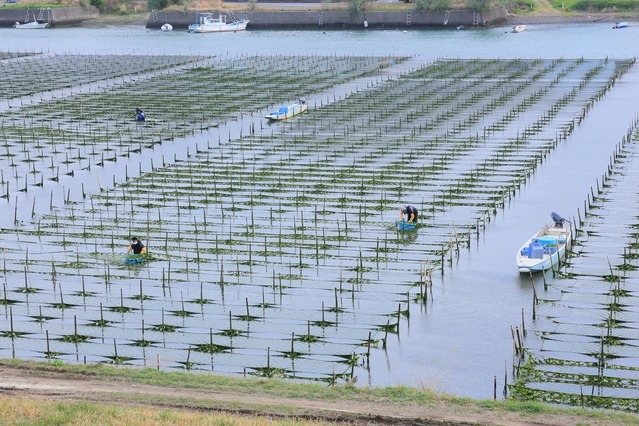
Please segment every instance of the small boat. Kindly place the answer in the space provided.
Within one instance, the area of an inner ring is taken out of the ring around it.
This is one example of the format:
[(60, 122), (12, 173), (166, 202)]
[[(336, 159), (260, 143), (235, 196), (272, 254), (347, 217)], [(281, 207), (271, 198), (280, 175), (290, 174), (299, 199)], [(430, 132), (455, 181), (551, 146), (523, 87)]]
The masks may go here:
[(162, 25), (160, 29), (163, 31), (171, 31), (173, 30), (173, 26), (171, 24), (167, 23), (166, 23)]
[(147, 260), (146, 256), (142, 254), (128, 254), (124, 259), (125, 263), (130, 265), (134, 264), (143, 263)]
[(553, 211), (551, 214), (552, 221), (544, 226), (523, 245), (517, 254), (517, 265), (520, 272), (532, 272), (549, 270), (555, 268), (561, 258), (565, 258), (567, 246), (571, 244), (571, 227), (570, 222)]
[(618, 22), (611, 28), (616, 29), (627, 28), (628, 26), (628, 22)]
[(227, 23), (227, 16), (220, 13), (218, 18), (213, 18), (212, 13), (200, 13), (198, 22), (189, 25), (188, 32), (200, 33), (217, 32), (232, 32), (245, 30), (249, 20), (246, 19), (242, 20), (234, 20), (233, 22)]
[(38, 20), (34, 19), (34, 21), (29, 22), (22, 24), (18, 22), (15, 23), (13, 27), (19, 29), (45, 29), (49, 27), (49, 22), (47, 22), (43, 20)]
[(416, 226), (414, 223), (411, 223), (404, 220), (405, 221), (398, 221), (397, 224), (397, 229), (400, 231), (410, 231), (415, 230)]
[(517, 25), (513, 27), (512, 30), (513, 33), (518, 33), (522, 32), (526, 30), (526, 25)]
[(305, 103), (300, 102), (300, 103), (293, 104), (288, 106), (284, 106), (280, 107), (278, 111), (271, 112), (264, 117), (270, 120), (282, 120), (287, 119), (300, 114), (306, 112), (309, 106)]

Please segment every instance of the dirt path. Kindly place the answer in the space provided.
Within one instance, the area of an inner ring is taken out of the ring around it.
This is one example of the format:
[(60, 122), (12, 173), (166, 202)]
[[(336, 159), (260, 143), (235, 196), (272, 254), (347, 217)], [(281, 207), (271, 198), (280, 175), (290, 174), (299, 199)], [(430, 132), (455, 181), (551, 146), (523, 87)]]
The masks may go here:
[[(280, 416), (290, 418), (310, 419), (353, 424), (382, 425), (555, 425), (575, 424), (578, 420), (569, 416), (539, 415), (525, 416), (518, 412), (493, 412), (489, 410), (482, 411), (459, 404), (447, 404), (444, 398), (431, 401), (428, 405), (400, 405), (346, 401), (335, 402), (306, 399), (274, 398), (251, 394), (226, 393), (182, 388), (171, 388), (126, 382), (102, 380), (84, 376), (79, 373), (67, 373), (54, 367), (34, 370), (0, 364), (0, 394), (14, 397), (63, 401), (86, 401), (156, 407), (163, 409), (173, 408), (185, 410), (227, 412), (250, 415), (263, 415), (271, 418)], [(594, 425), (612, 424), (596, 418), (589, 418), (587, 424)]]

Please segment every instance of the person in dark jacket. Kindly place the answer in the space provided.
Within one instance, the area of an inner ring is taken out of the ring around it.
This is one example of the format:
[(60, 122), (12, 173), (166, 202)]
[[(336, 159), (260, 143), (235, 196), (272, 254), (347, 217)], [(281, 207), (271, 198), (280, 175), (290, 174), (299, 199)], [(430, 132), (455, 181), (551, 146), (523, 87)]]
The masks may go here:
[(131, 240), (131, 244), (128, 249), (129, 254), (132, 251), (134, 255), (135, 254), (145, 254), (146, 252), (146, 247), (136, 238), (138, 237), (132, 237)]
[(418, 218), (418, 211), (414, 206), (410, 205), (406, 205), (400, 209), (400, 218), (402, 221), (407, 220), (409, 224), (410, 223), (416, 223)]
[(143, 111), (139, 108), (136, 108), (136, 121), (145, 121), (145, 115)]

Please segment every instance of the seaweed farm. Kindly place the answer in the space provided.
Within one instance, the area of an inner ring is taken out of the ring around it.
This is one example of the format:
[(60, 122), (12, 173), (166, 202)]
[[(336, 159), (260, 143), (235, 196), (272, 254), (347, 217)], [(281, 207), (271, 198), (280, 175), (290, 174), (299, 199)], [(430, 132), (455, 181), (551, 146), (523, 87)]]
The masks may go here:
[[(473, 244), (493, 218), (626, 72), (635, 60), (535, 59), (441, 59), (429, 62), (410, 57), (354, 56), (132, 56), (4, 54), (0, 68), (9, 78), (0, 81), (0, 92), (9, 98), (0, 110), (0, 193), (2, 206), (3, 317), (0, 329), (0, 356), (79, 363), (102, 363), (341, 383), (379, 367), (370, 362), (413, 312), (432, 303), (433, 279)], [(305, 95), (310, 111), (294, 119), (270, 124), (263, 119), (266, 110)], [(588, 253), (587, 226), (595, 226), (599, 204), (603, 210), (614, 173), (593, 201), (577, 236), (582, 257)], [(417, 230), (398, 232), (398, 209), (408, 203), (421, 211)], [(149, 248), (141, 263), (125, 263), (126, 249), (133, 235)], [(27, 85), (13, 85), (23, 67), (33, 74)], [(562, 274), (576, 277), (580, 266), (571, 260)], [(143, 107), (148, 120), (135, 122), (134, 108)], [(608, 277), (606, 291), (615, 293), (619, 283)], [(556, 278), (539, 303), (553, 293)]]
[(519, 382), (512, 388), (518, 397), (571, 405), (633, 411), (639, 411), (639, 338), (637, 273), (638, 211), (636, 203), (638, 172), (636, 162), (639, 151), (639, 135), (635, 122), (619, 145), (608, 169), (601, 179), (601, 185), (589, 196), (585, 207), (586, 215), (578, 220), (578, 233), (571, 257), (562, 277), (537, 290), (536, 300), (538, 320), (533, 331), (541, 338), (541, 346), (533, 345), (526, 350), (526, 362), (519, 370)]

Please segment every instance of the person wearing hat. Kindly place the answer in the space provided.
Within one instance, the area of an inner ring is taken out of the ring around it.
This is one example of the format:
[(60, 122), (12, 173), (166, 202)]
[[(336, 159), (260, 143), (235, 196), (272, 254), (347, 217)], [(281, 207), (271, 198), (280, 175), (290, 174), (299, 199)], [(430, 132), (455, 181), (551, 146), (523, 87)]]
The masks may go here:
[(128, 249), (129, 254), (132, 251), (134, 255), (135, 254), (145, 254), (147, 251), (145, 246), (139, 241), (137, 237), (132, 237), (131, 240), (131, 244)]
[(400, 209), (400, 219), (403, 221), (407, 219), (408, 223), (416, 223), (417, 221), (418, 215), (418, 211), (414, 206), (410, 205), (406, 205)]

